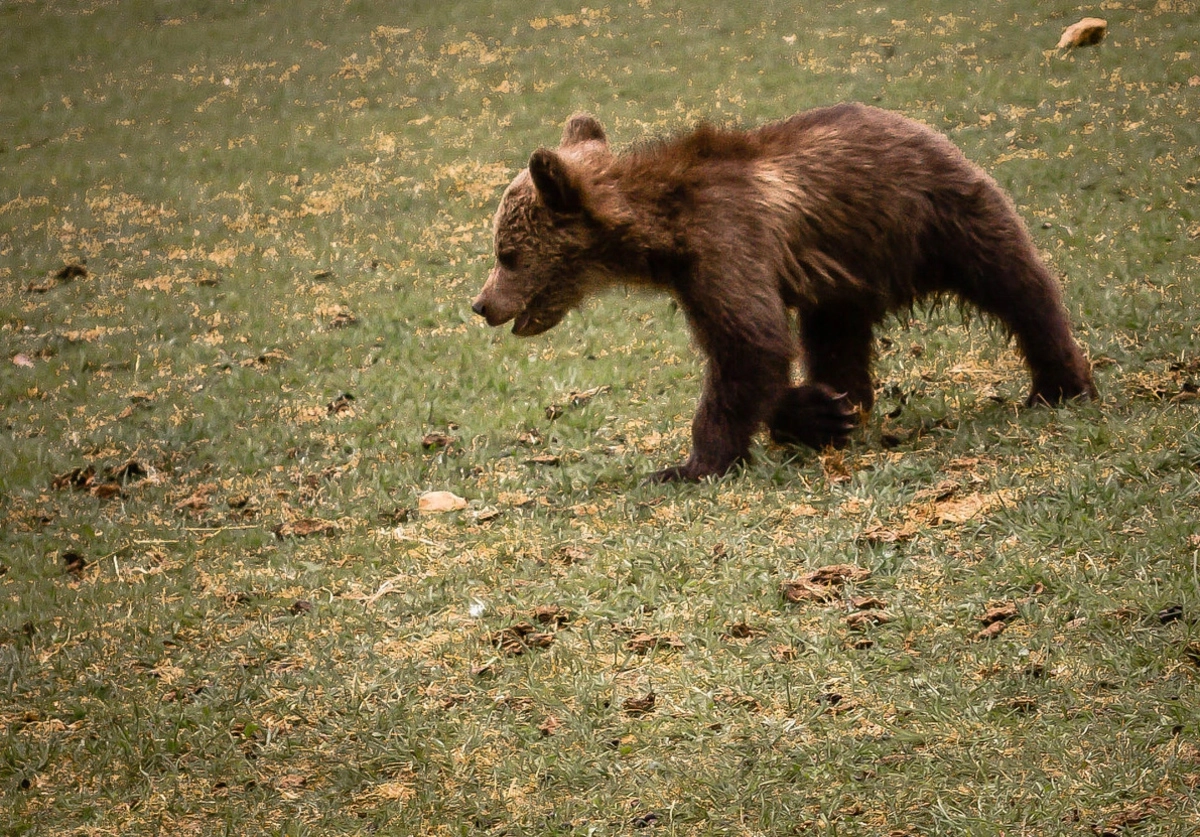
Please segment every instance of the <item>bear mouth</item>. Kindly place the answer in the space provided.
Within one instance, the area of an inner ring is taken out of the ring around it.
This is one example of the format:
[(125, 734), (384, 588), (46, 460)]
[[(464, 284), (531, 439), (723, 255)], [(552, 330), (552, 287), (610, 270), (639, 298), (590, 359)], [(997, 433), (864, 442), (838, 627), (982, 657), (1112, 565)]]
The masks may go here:
[(534, 313), (526, 309), (516, 317), (512, 328), (512, 333), (517, 336), (524, 337), (536, 336), (547, 331), (555, 326), (561, 320), (562, 315), (547, 314), (543, 312)]

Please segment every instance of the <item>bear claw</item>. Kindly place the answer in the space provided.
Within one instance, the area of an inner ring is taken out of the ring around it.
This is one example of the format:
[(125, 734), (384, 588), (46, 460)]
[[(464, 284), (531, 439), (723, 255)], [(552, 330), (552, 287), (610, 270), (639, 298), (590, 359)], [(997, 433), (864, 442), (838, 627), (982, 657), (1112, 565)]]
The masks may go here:
[(823, 384), (806, 384), (790, 388), (781, 400), (769, 423), (772, 440), (782, 444), (803, 445), (817, 449), (829, 446), (839, 448), (847, 445), (851, 433), (860, 425), (860, 414), (857, 405), (850, 401), (847, 392), (838, 393)]

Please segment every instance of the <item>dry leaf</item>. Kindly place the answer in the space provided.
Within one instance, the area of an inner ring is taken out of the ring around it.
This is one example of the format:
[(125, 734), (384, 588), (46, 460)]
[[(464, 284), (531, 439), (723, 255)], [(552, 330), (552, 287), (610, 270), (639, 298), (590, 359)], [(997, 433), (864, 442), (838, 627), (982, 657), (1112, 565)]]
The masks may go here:
[(437, 449), (449, 447), (456, 441), (456, 437), (440, 432), (432, 432), (425, 435), (422, 440), (422, 446), (427, 449)]
[(625, 644), (626, 650), (640, 654), (645, 654), (652, 650), (662, 648), (678, 650), (683, 648), (684, 644), (675, 635), (669, 634), (655, 635), (640, 633), (629, 639)]
[(504, 653), (510, 656), (520, 655), (530, 648), (546, 648), (554, 642), (554, 634), (536, 631), (531, 623), (519, 623), (488, 635), (490, 642), (495, 645)]
[(71, 488), (79, 490), (86, 489), (91, 485), (95, 475), (95, 470), (93, 466), (89, 465), (85, 467), (77, 467), (54, 477), (51, 484), (56, 491), (66, 488)]
[(1171, 806), (1171, 800), (1165, 797), (1153, 796), (1138, 801), (1129, 803), (1106, 822), (1092, 826), (1092, 832), (1101, 837), (1118, 837), (1128, 832), (1129, 827), (1137, 824), (1157, 814), (1160, 810)]
[(870, 570), (847, 564), (826, 565), (814, 570), (806, 576), (807, 580), (819, 584), (840, 586), (845, 583), (863, 581), (871, 575)]
[(350, 393), (343, 393), (332, 401), (327, 404), (326, 408), (329, 415), (335, 415), (346, 412), (351, 409), (355, 396)]
[(724, 636), (728, 638), (737, 639), (746, 639), (765, 635), (766, 631), (752, 626), (744, 622), (739, 622), (730, 625)]
[(418, 501), (418, 510), (422, 513), (441, 513), (459, 510), (467, 508), (467, 500), (448, 491), (432, 491), (421, 495)]
[(784, 596), (789, 602), (798, 603), (809, 602), (824, 603), (834, 600), (838, 594), (838, 590), (831, 586), (815, 584), (804, 580), (782, 581), (781, 588)]
[(535, 608), (533, 612), (533, 616), (536, 621), (542, 624), (547, 624), (558, 628), (571, 620), (571, 613), (567, 610), (557, 605), (543, 605)]
[(100, 499), (108, 499), (122, 495), (121, 486), (115, 482), (106, 482), (98, 484), (92, 486), (89, 491), (90, 494)]
[(860, 596), (851, 598), (850, 605), (859, 610), (881, 610), (886, 608), (887, 604), (884, 600), (871, 596)]
[(836, 599), (840, 594), (841, 587), (846, 583), (864, 580), (870, 576), (871, 571), (848, 564), (839, 564), (817, 568), (799, 579), (783, 582), (780, 587), (786, 599), (793, 603), (810, 602), (824, 603)]
[(35, 364), (33, 360), (27, 355), (23, 353), (19, 353), (12, 358), (12, 363), (18, 367), (27, 368), (34, 368)]
[(998, 605), (990, 606), (983, 616), (980, 617), (980, 621), (986, 626), (998, 622), (1005, 622), (1016, 617), (1018, 614), (1017, 605), (1013, 602), (1006, 602)]
[(845, 617), (845, 622), (848, 627), (853, 630), (860, 630), (873, 625), (883, 624), (892, 621), (893, 617), (885, 611), (881, 610), (865, 610), (852, 613)]
[(886, 526), (880, 523), (874, 524), (863, 530), (859, 537), (864, 541), (871, 544), (886, 544), (899, 543), (912, 539), (920, 530), (920, 525), (916, 520), (910, 519), (897, 526)]
[(638, 715), (645, 714), (653, 710), (656, 703), (656, 696), (652, 689), (640, 697), (634, 697), (626, 699), (622, 705), (623, 710), (628, 714), (633, 715)]
[(69, 573), (76, 576), (81, 575), (88, 565), (86, 558), (80, 553), (73, 551), (68, 551), (61, 554), (61, 558), (65, 570)]
[(1106, 35), (1107, 27), (1107, 20), (1091, 17), (1085, 17), (1076, 23), (1069, 26), (1064, 30), (1057, 45), (1058, 49), (1073, 48), (1096, 45), (1100, 43)]
[(829, 483), (838, 483), (848, 481), (851, 477), (851, 473), (843, 452), (839, 450), (827, 450), (819, 456), (824, 474)]
[(54, 274), (54, 278), (59, 281), (71, 281), (78, 278), (86, 278), (89, 274), (85, 265), (72, 263), (66, 265)]
[(1003, 621), (996, 621), (979, 631), (976, 635), (976, 640), (989, 640), (998, 637), (1007, 628), (1007, 623)]

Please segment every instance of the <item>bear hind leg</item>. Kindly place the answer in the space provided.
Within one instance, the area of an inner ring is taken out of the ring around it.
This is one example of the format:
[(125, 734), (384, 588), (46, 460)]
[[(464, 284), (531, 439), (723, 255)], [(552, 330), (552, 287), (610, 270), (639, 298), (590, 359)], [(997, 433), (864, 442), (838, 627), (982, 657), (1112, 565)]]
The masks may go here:
[(976, 268), (978, 279), (959, 293), (986, 314), (1000, 321), (1016, 341), (1030, 371), (1032, 386), (1026, 405), (1054, 405), (1074, 399), (1095, 399), (1098, 395), (1092, 376), (1090, 365), (1073, 336), (1061, 294), (1054, 279), (1035, 254), (1031, 242), (1027, 247), (1008, 252), (1009, 258), (994, 261), (985, 269)]

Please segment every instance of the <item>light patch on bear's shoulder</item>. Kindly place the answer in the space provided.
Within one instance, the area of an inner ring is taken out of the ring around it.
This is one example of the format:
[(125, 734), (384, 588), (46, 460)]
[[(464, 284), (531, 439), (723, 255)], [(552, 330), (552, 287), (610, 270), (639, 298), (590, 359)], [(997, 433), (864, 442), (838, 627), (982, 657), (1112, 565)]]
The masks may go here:
[(802, 190), (796, 178), (779, 162), (772, 160), (764, 160), (756, 163), (753, 169), (753, 179), (757, 189), (759, 202), (766, 210), (783, 218), (795, 212), (803, 198)]

